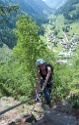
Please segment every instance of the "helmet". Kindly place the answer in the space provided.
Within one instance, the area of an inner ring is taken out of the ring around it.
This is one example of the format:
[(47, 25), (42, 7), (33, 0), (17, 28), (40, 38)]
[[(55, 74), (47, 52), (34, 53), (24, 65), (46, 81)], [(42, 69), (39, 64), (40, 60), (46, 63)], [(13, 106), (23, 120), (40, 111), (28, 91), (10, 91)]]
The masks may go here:
[(46, 62), (42, 59), (37, 59), (36, 64), (38, 66), (45, 63)]

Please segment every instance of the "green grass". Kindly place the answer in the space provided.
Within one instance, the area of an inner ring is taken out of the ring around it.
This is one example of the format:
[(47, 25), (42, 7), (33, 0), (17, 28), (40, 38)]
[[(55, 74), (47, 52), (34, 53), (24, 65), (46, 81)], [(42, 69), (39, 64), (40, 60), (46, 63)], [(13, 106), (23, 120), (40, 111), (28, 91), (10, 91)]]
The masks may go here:
[(61, 50), (62, 52), (62, 46), (59, 44), (56, 45), (58, 46), (53, 48), (57, 51), (58, 51), (58, 54)]
[(64, 19), (63, 15), (60, 15), (56, 17), (56, 23), (55, 21), (56, 26), (60, 26), (58, 27), (64, 26)]
[(2, 48), (0, 48), (0, 63), (1, 63), (5, 62), (9, 55), (12, 51), (11, 49), (10, 49), (4, 44)]
[(70, 30), (70, 34), (76, 33), (79, 34), (79, 21), (74, 23), (73, 23), (70, 25), (72, 29)]

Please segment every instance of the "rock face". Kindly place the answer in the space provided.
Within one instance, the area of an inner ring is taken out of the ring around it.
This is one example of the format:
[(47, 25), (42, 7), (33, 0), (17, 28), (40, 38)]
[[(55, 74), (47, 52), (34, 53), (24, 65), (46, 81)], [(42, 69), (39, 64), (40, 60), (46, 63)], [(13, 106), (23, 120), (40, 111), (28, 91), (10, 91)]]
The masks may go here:
[(70, 116), (69, 114), (69, 116), (63, 113), (56, 111), (52, 111), (54, 110), (50, 111), (46, 111), (43, 118), (36, 123), (35, 125), (77, 125), (76, 122), (76, 118), (74, 116)]
[[(62, 101), (57, 103), (56, 105), (53, 100), (52, 105), (52, 109), (48, 109), (48, 107), (45, 111), (39, 102), (33, 105), (33, 107), (28, 108), (29, 112), (27, 112), (27, 109), (23, 107), (25, 106), (16, 107), (18, 108), (12, 110), (12, 111), (7, 112), (4, 114), (0, 116), (0, 125), (79, 125), (79, 109), (75, 109), (67, 102), (63, 100)], [(5, 108), (5, 104), (9, 104), (13, 103), (14, 101), (10, 98), (6, 100), (5, 101), (1, 100), (0, 105), (1, 109)], [(19, 102), (15, 102), (15, 104), (17, 103)], [(11, 103), (10, 102), (11, 100)]]
[(32, 114), (30, 115), (26, 115), (19, 119), (16, 119), (16, 121), (13, 121), (8, 124), (9, 125), (31, 125), (37, 122), (37, 121), (33, 115)]

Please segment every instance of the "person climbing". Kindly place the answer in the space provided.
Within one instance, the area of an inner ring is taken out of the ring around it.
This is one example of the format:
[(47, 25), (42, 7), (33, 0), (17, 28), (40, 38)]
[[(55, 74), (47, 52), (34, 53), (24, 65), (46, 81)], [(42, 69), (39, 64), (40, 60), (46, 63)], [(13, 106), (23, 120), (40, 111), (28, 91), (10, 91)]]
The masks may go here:
[(49, 64), (42, 59), (37, 59), (36, 61), (36, 65), (37, 65), (39, 69), (36, 76), (37, 81), (36, 85), (36, 89), (35, 90), (36, 94), (40, 91), (42, 93), (44, 93), (45, 100), (46, 102), (49, 106), (50, 108), (51, 106), (51, 96), (50, 96), (52, 88), (53, 78), (53, 69), (52, 65)]

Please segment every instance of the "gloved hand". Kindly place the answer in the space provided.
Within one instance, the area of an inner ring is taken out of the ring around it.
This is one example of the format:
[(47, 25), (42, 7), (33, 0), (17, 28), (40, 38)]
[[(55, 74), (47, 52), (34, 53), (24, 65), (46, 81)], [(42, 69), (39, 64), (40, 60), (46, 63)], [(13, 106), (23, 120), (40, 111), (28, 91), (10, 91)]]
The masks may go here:
[(40, 91), (36, 94), (35, 101), (35, 102), (40, 101), (41, 101), (40, 97), (42, 96), (42, 91)]

